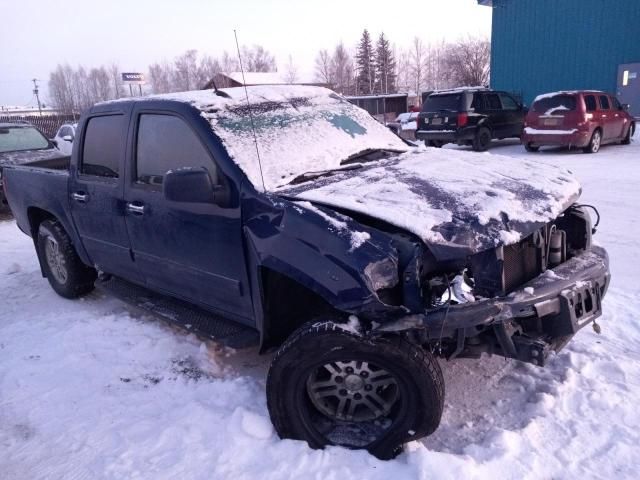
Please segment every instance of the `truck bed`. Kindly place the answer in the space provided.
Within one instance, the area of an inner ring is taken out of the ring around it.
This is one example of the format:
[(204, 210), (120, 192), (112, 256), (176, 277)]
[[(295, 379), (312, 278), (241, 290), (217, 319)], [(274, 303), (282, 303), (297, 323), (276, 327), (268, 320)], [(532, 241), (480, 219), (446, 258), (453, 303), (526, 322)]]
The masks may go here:
[(8, 166), (3, 169), (3, 181), (5, 193), (12, 212), (20, 229), (28, 235), (32, 234), (29, 221), (29, 212), (33, 213), (38, 209), (48, 212), (62, 221), (65, 226), (70, 226), (69, 211), (68, 183), (69, 175), (69, 156), (57, 159), (39, 161), (27, 165), (15, 166)]

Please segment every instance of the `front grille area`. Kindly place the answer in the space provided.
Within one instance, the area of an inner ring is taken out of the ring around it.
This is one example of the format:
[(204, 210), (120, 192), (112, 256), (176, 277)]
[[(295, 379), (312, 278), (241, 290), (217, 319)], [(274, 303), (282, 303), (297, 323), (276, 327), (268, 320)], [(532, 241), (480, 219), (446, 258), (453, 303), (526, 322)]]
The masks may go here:
[(542, 273), (541, 265), (542, 261), (540, 248), (534, 246), (530, 236), (517, 244), (503, 247), (503, 281), (504, 293), (509, 293), (528, 281)]
[(471, 269), (475, 284), (475, 292), (481, 296), (490, 297), (498, 295), (505, 295), (518, 288), (523, 284), (542, 273), (542, 259), (543, 249), (534, 245), (533, 236), (529, 236), (516, 244), (502, 247), (482, 252), (471, 258)]

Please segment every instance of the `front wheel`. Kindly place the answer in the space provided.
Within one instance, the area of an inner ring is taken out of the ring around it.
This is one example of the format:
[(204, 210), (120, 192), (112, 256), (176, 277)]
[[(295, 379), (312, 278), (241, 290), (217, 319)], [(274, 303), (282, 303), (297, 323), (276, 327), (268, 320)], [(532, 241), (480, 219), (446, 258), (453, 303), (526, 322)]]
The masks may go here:
[(279, 350), (271, 365), (267, 381), (267, 398), (270, 416), (280, 437), (306, 440), (313, 449), (335, 444), (354, 449), (366, 449), (381, 459), (393, 458), (404, 443), (434, 433), (440, 422), (444, 401), (444, 382), (438, 362), (430, 353), (400, 337), (380, 338), (364, 338), (330, 321), (307, 324), (295, 332)]
[(601, 131), (597, 128), (593, 133), (589, 144), (582, 150), (586, 153), (597, 153), (601, 147), (602, 135)]
[(628, 145), (631, 143), (631, 139), (633, 136), (635, 132), (635, 124), (630, 124), (630, 125), (626, 135), (621, 143), (624, 145)]
[(66, 298), (77, 298), (93, 290), (95, 280), (97, 276), (95, 270), (83, 264), (77, 254), (69, 237), (60, 223), (56, 220), (46, 220), (39, 225), (37, 242), (38, 254), (47, 279), (56, 293)]

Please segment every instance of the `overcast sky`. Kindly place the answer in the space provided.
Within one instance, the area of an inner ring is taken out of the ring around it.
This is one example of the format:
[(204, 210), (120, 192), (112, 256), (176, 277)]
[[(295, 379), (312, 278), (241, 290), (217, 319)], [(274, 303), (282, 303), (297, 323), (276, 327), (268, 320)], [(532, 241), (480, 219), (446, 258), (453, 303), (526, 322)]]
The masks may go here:
[(148, 64), (165, 59), (170, 60), (190, 48), (216, 56), (224, 50), (235, 52), (233, 29), (237, 29), (241, 45), (261, 44), (276, 56), (277, 63), (283, 68), (290, 54), (301, 72), (311, 73), (316, 52), (322, 48), (332, 49), (341, 39), (350, 50), (355, 46), (363, 29), (368, 28), (375, 38), (382, 30), (397, 47), (408, 47), (413, 36), (418, 36), (426, 43), (443, 39), (453, 40), (468, 35), (489, 37), (491, 26), (491, 8), (477, 6), (477, 0), (412, 0), (408, 1), (350, 0), (125, 0), (0, 0), (0, 105), (35, 105), (30, 78), (39, 78), (46, 102), (47, 98), (46, 86), (50, 71), (59, 63), (80, 64), (90, 67), (115, 62), (125, 71), (146, 71)]

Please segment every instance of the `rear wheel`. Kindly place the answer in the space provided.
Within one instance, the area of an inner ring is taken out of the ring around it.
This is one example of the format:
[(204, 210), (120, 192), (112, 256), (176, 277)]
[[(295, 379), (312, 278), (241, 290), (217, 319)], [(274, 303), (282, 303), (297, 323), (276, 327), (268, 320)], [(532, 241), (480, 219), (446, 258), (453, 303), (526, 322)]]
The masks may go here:
[(431, 140), (426, 142), (426, 146), (431, 147), (437, 148), (441, 148), (444, 144), (444, 142), (443, 141), (435, 140)]
[(601, 147), (602, 135), (601, 131), (597, 128), (593, 133), (589, 144), (582, 150), (586, 153), (597, 153)]
[(634, 123), (630, 124), (630, 125), (626, 135), (621, 143), (624, 145), (627, 145), (631, 143), (631, 139), (633, 136), (635, 132), (635, 125)]
[(489, 148), (491, 141), (491, 132), (488, 128), (484, 127), (480, 127), (477, 131), (474, 138), (472, 146), (475, 151), (485, 151)]
[(353, 333), (332, 322), (319, 322), (305, 325), (295, 332), (279, 350), (271, 365), (267, 381), (267, 400), (272, 421), (280, 437), (306, 440), (312, 448), (321, 448), (327, 445), (338, 445), (353, 449), (366, 449), (379, 458), (389, 459), (399, 452), (403, 443), (431, 434), (439, 425), (444, 403), (444, 381), (438, 363), (430, 353), (400, 337), (371, 339)]
[(528, 142), (524, 144), (525, 150), (528, 152), (536, 152), (538, 151), (540, 147), (539, 146), (535, 146), (530, 142)]
[(82, 263), (69, 237), (60, 223), (56, 220), (46, 220), (39, 225), (37, 244), (39, 258), (48, 281), (55, 292), (66, 298), (77, 298), (93, 290), (96, 277), (96, 271)]

